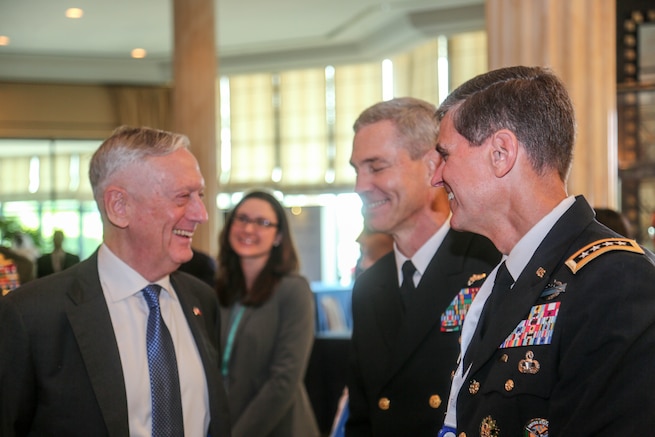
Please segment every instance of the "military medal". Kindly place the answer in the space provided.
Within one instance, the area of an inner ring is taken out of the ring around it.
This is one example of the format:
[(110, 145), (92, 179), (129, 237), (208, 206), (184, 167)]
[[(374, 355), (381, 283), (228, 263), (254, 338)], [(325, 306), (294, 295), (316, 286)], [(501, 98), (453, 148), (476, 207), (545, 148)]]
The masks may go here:
[(535, 374), (539, 371), (540, 367), (540, 362), (534, 359), (534, 355), (532, 351), (527, 351), (526, 356), (525, 354), (525, 359), (520, 360), (518, 365), (518, 369), (521, 373), (528, 374)]

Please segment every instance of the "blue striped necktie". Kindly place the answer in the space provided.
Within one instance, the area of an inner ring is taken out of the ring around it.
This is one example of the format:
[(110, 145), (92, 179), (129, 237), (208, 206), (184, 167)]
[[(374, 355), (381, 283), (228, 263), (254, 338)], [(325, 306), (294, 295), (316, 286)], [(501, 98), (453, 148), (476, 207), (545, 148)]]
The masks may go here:
[(171, 336), (162, 318), (159, 302), (160, 286), (155, 284), (150, 284), (143, 289), (143, 295), (150, 309), (147, 325), (147, 334), (146, 339), (151, 391), (152, 417), (152, 437), (182, 437), (184, 433), (182, 408), (178, 370), (174, 347)]

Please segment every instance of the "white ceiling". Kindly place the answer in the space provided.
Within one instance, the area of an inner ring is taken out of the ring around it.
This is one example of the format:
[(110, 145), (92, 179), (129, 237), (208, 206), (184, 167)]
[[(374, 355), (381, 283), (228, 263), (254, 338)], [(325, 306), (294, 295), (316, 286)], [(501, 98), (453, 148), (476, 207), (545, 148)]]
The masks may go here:
[[(440, 34), (482, 29), (484, 25), (484, 0), (216, 0), (216, 36), (220, 72), (225, 74), (243, 72), (376, 60)], [(159, 0), (0, 0), (0, 34), (10, 37), (10, 46), (0, 46), (0, 81), (36, 81), (112, 83), (168, 83), (171, 79), (170, 63), (173, 37), (172, 24), (172, 2)], [(77, 20), (67, 19), (63, 13), (71, 6), (84, 9), (84, 18)], [(136, 47), (146, 48), (148, 56), (141, 60), (130, 59), (130, 51)]]

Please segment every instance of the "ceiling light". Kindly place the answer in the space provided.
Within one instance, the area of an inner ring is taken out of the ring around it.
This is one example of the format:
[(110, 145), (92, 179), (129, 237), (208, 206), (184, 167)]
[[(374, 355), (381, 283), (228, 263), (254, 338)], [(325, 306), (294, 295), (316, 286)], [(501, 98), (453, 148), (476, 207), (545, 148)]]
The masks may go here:
[(70, 8), (68, 9), (67, 9), (65, 14), (67, 18), (75, 19), (82, 18), (83, 14), (83, 10), (79, 8)]
[(0, 35), (0, 46), (6, 46), (10, 44), (10, 39), (9, 37), (4, 35)]
[(147, 53), (145, 49), (141, 48), (136, 48), (132, 50), (131, 53), (132, 58), (139, 59), (146, 57)]

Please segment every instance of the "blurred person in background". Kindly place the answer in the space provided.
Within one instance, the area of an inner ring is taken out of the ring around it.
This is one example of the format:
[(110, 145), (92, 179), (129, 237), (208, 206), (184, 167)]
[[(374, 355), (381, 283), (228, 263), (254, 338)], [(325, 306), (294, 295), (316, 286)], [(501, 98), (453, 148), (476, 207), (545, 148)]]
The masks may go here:
[(202, 251), (192, 248), (193, 252), (193, 257), (188, 261), (180, 265), (179, 270), (190, 274), (202, 280), (213, 288), (216, 286), (217, 263), (215, 258)]
[(270, 192), (252, 191), (245, 195), (229, 214), (219, 237), (217, 292), (221, 304), (223, 357), (221, 367), (227, 391), (233, 425), (232, 437), (315, 437), (319, 435), (318, 426), (304, 384), (304, 378), (313, 344), (315, 320), (315, 301), (307, 280), (299, 274), (299, 263), (286, 213), (279, 201)]
[(627, 218), (618, 211), (608, 208), (596, 208), (594, 209), (596, 220), (621, 235), (630, 238), (632, 238), (631, 226)]
[(63, 249), (64, 233), (62, 230), (55, 230), (53, 234), (53, 251), (49, 253), (40, 256), (37, 260), (37, 277), (41, 277), (64, 270), (79, 262), (80, 260), (79, 256), (68, 252)]
[(5, 295), (22, 284), (26, 283), (34, 278), (34, 263), (28, 258), (16, 252), (11, 248), (0, 245), (0, 284), (1, 294)]
[(381, 232), (373, 232), (364, 225), (364, 228), (356, 240), (360, 247), (360, 255), (355, 268), (355, 280), (359, 275), (359, 274), (370, 267), (380, 258), (393, 250), (393, 238), (388, 234)]

